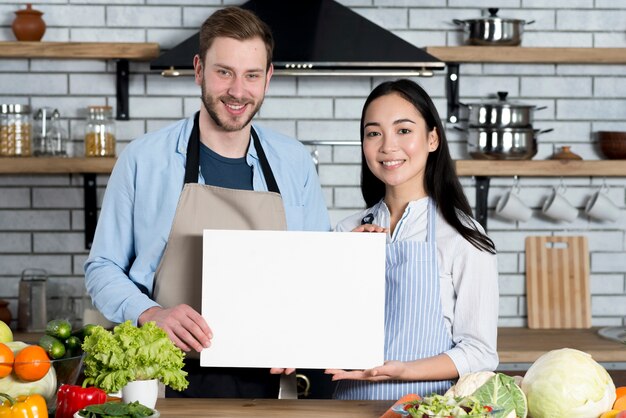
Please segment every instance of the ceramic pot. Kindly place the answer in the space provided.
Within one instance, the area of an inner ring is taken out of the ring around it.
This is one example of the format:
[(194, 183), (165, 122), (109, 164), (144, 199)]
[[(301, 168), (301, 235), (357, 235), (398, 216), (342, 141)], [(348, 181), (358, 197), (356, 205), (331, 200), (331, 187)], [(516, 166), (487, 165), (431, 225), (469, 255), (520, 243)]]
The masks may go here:
[(26, 9), (15, 11), (16, 17), (12, 24), (12, 29), (18, 41), (40, 41), (45, 33), (46, 25), (42, 18), (43, 12), (33, 9), (30, 3), (26, 5)]
[(121, 389), (122, 399), (124, 403), (130, 403), (136, 401), (145, 406), (151, 408), (155, 407), (158, 395), (158, 379), (152, 379), (150, 380), (138, 380), (130, 382)]

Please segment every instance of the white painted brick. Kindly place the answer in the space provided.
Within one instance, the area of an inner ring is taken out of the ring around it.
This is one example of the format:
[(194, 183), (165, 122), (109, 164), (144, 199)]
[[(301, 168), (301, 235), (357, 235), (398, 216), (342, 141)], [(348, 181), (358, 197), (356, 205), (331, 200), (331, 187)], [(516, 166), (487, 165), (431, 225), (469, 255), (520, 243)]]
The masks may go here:
[(356, 119), (360, 120), (362, 110), (365, 100), (363, 99), (348, 99), (338, 98), (334, 100), (334, 114), (335, 118), (340, 119)]
[(104, 61), (86, 60), (70, 60), (62, 59), (56, 60), (36, 59), (32, 59), (30, 65), (32, 71), (45, 73), (46, 75), (55, 72), (102, 72), (106, 70), (106, 65)]
[(596, 77), (594, 80), (594, 97), (626, 97), (626, 86), (624, 82), (624, 78), (603, 78)]
[[(588, 143), (590, 140), (591, 122), (581, 122), (575, 121), (561, 122), (552, 120), (548, 123), (553, 130), (555, 131), (542, 135), (541, 139), (562, 139), (570, 144), (575, 143)], [(535, 111), (535, 117), (543, 112), (543, 110)], [(577, 145), (571, 149), (575, 152)]]
[(107, 15), (107, 26), (112, 27), (128, 27), (132, 28), (143, 27), (180, 27), (182, 20), (182, 15), (180, 7), (150, 7), (128, 6), (109, 6), (106, 11)]
[(626, 131), (626, 121), (599, 121), (597, 122), (593, 121), (591, 131)]
[[(545, 75), (547, 76), (555, 74), (555, 65), (551, 64), (534, 64), (530, 65), (510, 64), (485, 64), (483, 72), (484, 74), (505, 75), (509, 75), (513, 74), (520, 75)], [(464, 65), (461, 69), (461, 77), (465, 72), (465, 68)]]
[(333, 192), (333, 188), (329, 187), (323, 187), (322, 190), (326, 204), (327, 207), (334, 207)]
[(5, 274), (19, 275), (24, 269), (31, 268), (38, 268), (46, 270), (48, 274), (52, 275), (61, 274), (67, 274), (71, 273), (71, 256), (62, 255), (12, 255), (10, 256), (0, 255), (0, 270)]
[[(70, 28), (60, 28), (48, 27), (41, 41), (50, 42), (66, 42), (70, 41)], [(13, 40), (15, 39), (10, 39)]]
[(150, 132), (158, 130), (162, 128), (178, 121), (180, 119), (163, 119), (161, 120), (148, 120), (147, 123), (147, 132)]
[(196, 113), (202, 105), (200, 98), (198, 94), (198, 97), (188, 98), (189, 97), (183, 98), (183, 117), (185, 118), (190, 117)]
[[(384, 8), (380, 7), (372, 8), (364, 8), (355, 7), (352, 10), (376, 24), (389, 30), (396, 29), (404, 29), (408, 27), (408, 11), (404, 8)], [(353, 30), (357, 28), (346, 28), (346, 30)]]
[(623, 33), (594, 33), (594, 47), (624, 47)]
[(305, 121), (301, 120), (297, 122), (298, 139), (303, 140), (331, 140), (360, 141), (359, 126), (359, 121)]
[[(116, 94), (116, 78), (114, 74), (70, 74), (70, 94), (75, 95), (98, 95), (103, 96)], [(144, 94), (144, 80), (142, 75), (131, 75), (129, 77), (129, 94), (136, 95)]]
[(572, 100), (565, 99), (561, 100), (557, 100), (557, 118), (565, 120), (619, 120), (624, 118), (624, 112), (626, 108), (626, 100), (609, 99), (599, 100)]
[(157, 42), (162, 50), (167, 50), (171, 49), (196, 33), (199, 29), (195, 28), (186, 29), (180, 28), (173, 28), (153, 29), (147, 28), (146, 42)]
[(335, 146), (333, 152), (333, 161), (341, 163), (348, 163), (361, 164), (361, 150), (360, 143), (356, 142), (354, 146), (350, 145), (342, 146)]
[(328, 98), (320, 99), (298, 98), (291, 98), (287, 99), (267, 97), (259, 114), (264, 118), (294, 118), (305, 119), (328, 118), (332, 118), (332, 100)]
[(332, 146), (322, 145), (305, 145), (308, 150), (312, 153), (316, 150), (318, 155), (317, 157), (318, 161), (322, 164), (328, 164), (333, 162), (332, 153)]
[(101, 97), (75, 96), (62, 96), (58, 97), (33, 97), (31, 100), (31, 104), (32, 108), (51, 107), (56, 108), (63, 117), (79, 118), (83, 119), (87, 107), (93, 105), (107, 105), (106, 100)]
[(0, 94), (36, 94), (43, 91), (47, 94), (66, 94), (68, 90), (67, 83), (67, 75), (56, 75), (50, 74), (46, 75), (22, 73), (10, 74), (0, 74)]
[(489, 237), (495, 242), (496, 248), (498, 252), (517, 252), (524, 251), (525, 247), (525, 239), (528, 233), (511, 231), (505, 232), (489, 232)]
[(300, 96), (325, 96), (342, 97), (349, 96), (365, 97), (371, 92), (371, 86), (369, 78), (365, 77), (349, 78), (351, 77), (301, 77), (298, 81), (298, 86), (297, 91)]
[(526, 327), (527, 325), (525, 318), (504, 318), (500, 317), (498, 320), (498, 326), (501, 327)]
[(595, 65), (591, 64), (579, 65), (569, 65), (561, 64), (556, 66), (557, 74), (568, 75), (599, 75), (604, 77), (616, 75), (619, 76), (626, 74), (626, 65)]
[(410, 29), (427, 30), (440, 30), (444, 29), (451, 30), (455, 30), (459, 28), (459, 26), (455, 25), (452, 20), (457, 19), (461, 20), (479, 17), (479, 15), (475, 9), (463, 9), (447, 10), (444, 8), (418, 8), (413, 8), (409, 10), (409, 16), (408, 25)]
[[(373, 0), (373, 4), (376, 6), (390, 6), (392, 7), (407, 6), (411, 7), (416, 5), (415, 0)], [(445, 7), (446, 3), (446, 0), (419, 0), (419, 7)], [(367, 3), (372, 0), (351, 0), (358, 5), (359, 1), (362, 3)], [(345, 5), (351, 4), (351, 2), (346, 0), (340, 0), (339, 2)]]
[(93, 27), (105, 26), (105, 9), (103, 6), (71, 5), (66, 6), (62, 5), (43, 5), (38, 8), (44, 13), (44, 19), (47, 25), (51, 27), (59, 26), (74, 27), (82, 26)]
[(561, 76), (557, 77), (521, 77), (521, 96), (549, 97), (560, 96), (563, 92), (567, 92), (569, 97), (587, 97), (591, 96), (592, 79), (588, 77), (568, 77)]
[(72, 188), (33, 188), (33, 207), (38, 208), (75, 208), (84, 206), (84, 193), (82, 189)]
[(0, 67), (0, 72), (24, 72), (28, 70), (28, 60), (24, 59), (3, 59), (2, 64)]
[(592, 295), (599, 295), (604, 294), (609, 295), (620, 294), (624, 292), (624, 275), (618, 274), (611, 275), (609, 274), (592, 274), (590, 277), (590, 289)]
[(508, 296), (515, 295), (515, 296), (524, 295), (526, 290), (525, 285), (525, 276), (522, 274), (500, 274), (498, 280), (499, 278), (499, 287), (500, 295), (504, 295)]
[(217, 10), (222, 7), (184, 7), (182, 17), (183, 27), (194, 28), (198, 31), (204, 21)]
[(13, 176), (9, 175), (0, 175), (0, 185), (7, 186), (7, 185), (14, 186), (26, 186), (34, 184), (43, 185), (65, 185), (69, 184), (69, 177), (66, 175), (48, 175), (44, 176), (36, 175), (17, 175)]
[[(491, 7), (489, 2), (484, 1), (468, 0), (448, 0), (448, 6), (452, 8), (455, 7), (467, 7), (471, 8), (480, 7), (486, 8), (487, 7)], [(503, 8), (516, 8), (520, 7), (521, 0), (506, 0), (497, 2), (498, 7)], [(485, 9), (483, 14), (488, 15), (487, 11)], [(508, 17), (508, 11), (507, 14)]]
[(85, 247), (85, 235), (82, 233), (33, 233), (34, 252), (39, 253), (77, 253), (86, 252)]
[(129, 107), (132, 118), (182, 118), (182, 101), (180, 98), (162, 97), (157, 97), (156, 99), (153, 97), (130, 97), (129, 102)]
[(270, 81), (270, 87), (266, 97), (285, 96), (297, 96), (296, 90), (297, 78), (292, 76), (274, 75)]
[(620, 317), (593, 317), (592, 320), (592, 327), (598, 327), (617, 326), (621, 326), (623, 325), (622, 321)]
[(593, 272), (616, 273), (622, 273), (626, 272), (626, 254), (623, 250), (619, 252), (591, 253), (591, 268)]
[[(383, 2), (382, 6), (386, 0), (336, 0), (337, 2), (346, 6), (368, 6), (374, 4), (376, 5), (381, 1)], [(410, 1), (409, 2), (413, 0), (401, 0), (401, 4), (403, 5), (407, 5), (402, 2)], [(432, 1), (434, 0), (429, 0)]]
[(71, 40), (77, 42), (152, 42), (146, 38), (146, 29), (114, 28), (72, 28), (70, 34)]
[(296, 135), (296, 122), (294, 121), (263, 120), (258, 117), (253, 123), (262, 126), (264, 126), (288, 136), (299, 139)]
[(499, 301), (499, 314), (503, 316), (514, 316), (518, 315), (518, 298), (513, 296), (500, 296)]
[(361, 207), (365, 205), (361, 192), (360, 188), (352, 187), (336, 187), (334, 195), (335, 208), (350, 208)]
[(194, 77), (176, 77), (172, 78), (168, 77), (163, 77), (159, 74), (154, 74), (147, 77), (147, 91), (148, 95), (161, 96), (161, 95), (170, 96), (193, 96), (199, 99), (200, 95), (200, 88), (194, 81)]
[(125, 121), (115, 120), (116, 133), (116, 137), (118, 141), (129, 141), (138, 137), (142, 135), (146, 132), (145, 127), (145, 122), (142, 120), (133, 120)]
[(0, 213), (0, 230), (12, 231), (23, 230), (39, 230), (43, 229), (50, 230), (64, 230), (69, 228), (69, 215), (67, 211), (55, 210), (23, 210), (19, 211), (9, 210), (2, 210)]
[(593, 34), (589, 33), (578, 33), (572, 32), (568, 33), (550, 32), (539, 31), (537, 32), (528, 32), (524, 33), (523, 46), (528, 47), (593, 47)]
[(325, 165), (320, 167), (319, 173), (320, 181), (325, 185), (348, 185), (357, 184), (360, 180), (360, 167), (353, 165), (344, 165), (336, 164), (331, 166)]
[(26, 233), (14, 233), (2, 232), (0, 235), (0, 253), (25, 253), (31, 251), (31, 238), (30, 234)]
[(0, 208), (28, 208), (30, 205), (30, 193), (29, 189), (21, 188), (0, 188)]
[(617, 28), (623, 26), (623, 22), (626, 21), (626, 10), (591, 10), (593, 11), (586, 10), (582, 11), (576, 10), (559, 10), (556, 12), (557, 22), (557, 29), (563, 31), (567, 30), (580, 31), (603, 31), (609, 28)]
[[(558, 9), (557, 8), (571, 9), (586, 8), (594, 8), (594, 0), (551, 0), (548, 4), (550, 8)], [(545, 0), (523, 0), (523, 8), (545, 8), (547, 5)]]
[(69, 0), (68, 2), (72, 4), (86, 4), (84, 3), (93, 4), (102, 4), (106, 5), (111, 4), (142, 4), (145, 2), (142, 0), (110, 0), (112, 1), (104, 0)]
[(592, 316), (613, 315), (618, 315), (622, 316), (626, 315), (626, 296), (616, 296), (592, 296), (591, 300), (592, 310)]
[(519, 79), (514, 76), (501, 76), (483, 77), (467, 76), (465, 77), (462, 75), (459, 81), (459, 93), (462, 98), (471, 97), (477, 97), (480, 101), (490, 95), (494, 95), (499, 91), (506, 91), (509, 93), (509, 97), (514, 97), (519, 96)]
[[(185, 4), (194, 5), (192, 4), (203, 5), (211, 4), (214, 5), (220, 5), (221, 0), (185, 0)], [(176, 0), (146, 0), (146, 4), (160, 4), (167, 5), (176, 4)], [(232, 3), (237, 4), (242, 4), (241, 0), (237, 0)]]

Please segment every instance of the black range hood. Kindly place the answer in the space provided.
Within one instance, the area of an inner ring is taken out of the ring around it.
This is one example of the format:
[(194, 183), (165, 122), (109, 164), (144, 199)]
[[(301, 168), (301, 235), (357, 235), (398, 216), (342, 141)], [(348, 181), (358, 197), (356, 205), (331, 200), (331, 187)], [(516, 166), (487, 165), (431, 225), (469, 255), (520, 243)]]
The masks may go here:
[[(333, 0), (251, 0), (240, 6), (254, 12), (271, 27), (275, 42), (273, 62), (276, 75), (300, 75), (313, 76), (326, 75), (375, 76), (431, 76), (433, 70), (442, 70), (446, 64), (424, 51)], [(193, 57), (198, 51), (199, 35), (195, 34), (183, 42), (151, 62), (151, 70), (162, 70), (163, 76), (193, 75)]]

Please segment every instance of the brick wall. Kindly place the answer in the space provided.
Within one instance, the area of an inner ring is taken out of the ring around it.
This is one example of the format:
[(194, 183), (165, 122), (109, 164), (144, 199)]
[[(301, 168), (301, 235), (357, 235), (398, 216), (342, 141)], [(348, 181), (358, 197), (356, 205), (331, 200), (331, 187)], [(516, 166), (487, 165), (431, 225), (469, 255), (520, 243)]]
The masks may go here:
[[(499, 250), (501, 326), (525, 326), (524, 238), (529, 235), (586, 235), (590, 242), (593, 325), (623, 325), (626, 312), (626, 256), (625, 251), (626, 195), (624, 178), (555, 178), (523, 177), (519, 179), (523, 199), (536, 210), (530, 222), (511, 223), (492, 216), (496, 201), (513, 183), (513, 178), (495, 178), (491, 181), (489, 228)], [(592, 132), (603, 130), (626, 130), (626, 68), (622, 65), (569, 65), (461, 64), (460, 97), (463, 102), (477, 101), (499, 90), (509, 91), (510, 97), (548, 108), (537, 112), (535, 128), (555, 130), (539, 136), (539, 152), (535, 159), (546, 159), (562, 145), (572, 145), (573, 151), (587, 159), (600, 159)], [(50, 273), (51, 315), (59, 311), (58, 296), (65, 294), (80, 302), (84, 291), (82, 265), (87, 255), (83, 245), (82, 175), (0, 175), (0, 298), (8, 299), (15, 318), (20, 274), (24, 268), (44, 268)], [(226, 4), (241, 4), (238, 0), (112, 0), (98, 1), (52, 0), (33, 3), (33, 7), (42, 11), (48, 26), (44, 41), (78, 41), (158, 42), (163, 50), (170, 48), (194, 33), (207, 15)], [(115, 104), (115, 63), (102, 61), (0, 59), (0, 103), (28, 103), (35, 109), (46, 105), (59, 109), (77, 155), (82, 154), (83, 109), (93, 104)], [(257, 121), (303, 140), (358, 140), (358, 120), (364, 99), (381, 78), (312, 78), (276, 77)], [(626, 4), (609, 0), (500, 0), (501, 16), (537, 21), (527, 26), (523, 46), (626, 47)], [(488, 3), (472, 0), (341, 0), (347, 6), (416, 45), (461, 45), (463, 36), (452, 20), (475, 18)], [(130, 121), (116, 121), (120, 151), (132, 138), (191, 114), (199, 107), (199, 92), (191, 78), (167, 79), (149, 71), (148, 63), (131, 63), (130, 94)], [(333, 223), (361, 208), (358, 146), (319, 146), (320, 175)], [(606, 181), (611, 199), (621, 208), (622, 216), (616, 223), (595, 222), (582, 214), (572, 224), (559, 224), (542, 217), (538, 211), (549, 192), (562, 182), (567, 188), (566, 197), (580, 209), (592, 192)], [(431, 93), (443, 117), (446, 113), (444, 72), (433, 77), (416, 79)], [(0, 40), (14, 40), (10, 26), (19, 3), (0, 0)], [(451, 129), (447, 130), (455, 158), (467, 158), (463, 135)], [(475, 187), (473, 178), (462, 178), (468, 198), (474, 203)], [(108, 177), (98, 176), (100, 200)], [(83, 311), (80, 303), (75, 304), (76, 313)]]

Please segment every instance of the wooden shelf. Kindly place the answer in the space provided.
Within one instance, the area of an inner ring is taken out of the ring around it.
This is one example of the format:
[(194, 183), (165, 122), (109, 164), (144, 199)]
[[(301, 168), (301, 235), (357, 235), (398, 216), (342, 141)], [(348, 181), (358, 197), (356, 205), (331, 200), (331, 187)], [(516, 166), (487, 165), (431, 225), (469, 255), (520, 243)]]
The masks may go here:
[[(479, 176), (498, 177), (517, 176), (544, 177), (566, 177), (587, 176), (626, 177), (626, 160), (588, 160), (584, 161), (566, 160), (520, 160), (514, 161), (492, 160), (456, 160), (457, 172), (459, 176)], [(0, 174), (47, 174), (70, 173), (85, 173), (106, 174), (110, 173), (117, 158), (65, 158), (33, 157), (17, 158), (0, 158)]]
[(118, 59), (139, 60), (144, 61), (153, 59), (159, 56), (159, 43), (116, 43), (94, 42), (0, 42), (0, 58), (49, 58), (60, 59), (64, 58), (69, 59)]
[(426, 48), (427, 52), (446, 62), (471, 63), (530, 63), (575, 64), (626, 64), (626, 48), (569, 48), (547, 47), (521, 47), (489, 46), (469, 46), (447, 47), (434, 46)]
[(0, 158), (0, 174), (52, 174), (75, 173), (84, 173), (107, 174), (111, 172), (117, 158), (65, 158), (43, 157), (16, 157), (14, 158)]

